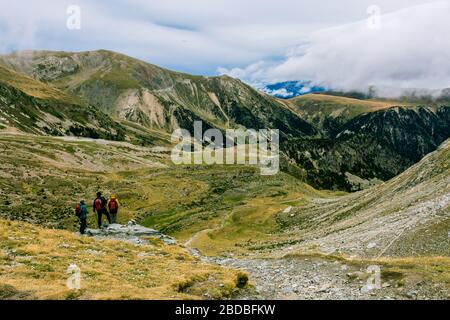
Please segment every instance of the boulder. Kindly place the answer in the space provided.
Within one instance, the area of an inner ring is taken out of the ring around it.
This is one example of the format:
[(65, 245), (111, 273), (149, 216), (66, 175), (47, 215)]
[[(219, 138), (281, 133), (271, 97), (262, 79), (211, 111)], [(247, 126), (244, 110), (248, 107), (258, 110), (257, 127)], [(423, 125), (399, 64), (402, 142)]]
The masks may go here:
[(139, 237), (145, 236), (154, 237), (161, 240), (167, 244), (175, 244), (176, 240), (169, 236), (165, 235), (161, 233), (156, 230), (142, 226), (137, 224), (133, 221), (129, 221), (127, 225), (115, 224), (111, 224), (101, 229), (87, 229), (86, 234), (90, 236), (97, 237), (105, 239), (113, 239), (129, 241), (139, 244), (146, 243)]

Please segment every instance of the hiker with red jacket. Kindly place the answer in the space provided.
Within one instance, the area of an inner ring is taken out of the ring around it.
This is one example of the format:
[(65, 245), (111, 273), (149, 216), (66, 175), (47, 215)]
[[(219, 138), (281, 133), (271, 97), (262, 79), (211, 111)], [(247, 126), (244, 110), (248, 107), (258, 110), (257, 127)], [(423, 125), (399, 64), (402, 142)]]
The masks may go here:
[(108, 201), (107, 204), (111, 218), (112, 224), (117, 223), (117, 215), (119, 207), (119, 202), (116, 196), (117, 195), (112, 195)]
[(106, 207), (107, 206), (107, 202), (105, 198), (103, 197), (101, 192), (97, 192), (97, 198), (94, 200), (93, 205), (93, 209), (94, 213), (97, 212), (98, 221), (98, 225), (99, 229), (101, 228), (102, 224), (102, 215), (105, 214), (107, 218), (109, 223), (111, 224), (111, 218), (109, 213)]
[(83, 235), (87, 226), (87, 215), (88, 211), (86, 206), (84, 200), (81, 200), (76, 206), (75, 211), (76, 215), (80, 220), (80, 234), (82, 234)]

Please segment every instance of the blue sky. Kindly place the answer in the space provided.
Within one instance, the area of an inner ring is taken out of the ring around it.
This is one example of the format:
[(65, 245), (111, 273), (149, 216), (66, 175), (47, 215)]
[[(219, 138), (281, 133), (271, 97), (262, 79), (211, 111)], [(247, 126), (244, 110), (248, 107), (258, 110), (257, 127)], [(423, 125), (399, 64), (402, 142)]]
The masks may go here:
[[(418, 86), (441, 87), (450, 86), (450, 66), (447, 60), (449, 49), (448, 32), (450, 25), (447, 21), (450, 13), (448, 1), (407, 0), (344, 0), (340, 1), (266, 0), (116, 0), (110, 1), (88, 0), (70, 0), (12, 1), (0, 0), (0, 52), (34, 49), (77, 51), (103, 49), (118, 51), (170, 69), (192, 73), (209, 75), (226, 73), (253, 83), (301, 79), (348, 87), (381, 83), (390, 86)], [(70, 30), (65, 26), (69, 16), (66, 11), (70, 5), (77, 5), (81, 10), (79, 30)], [(382, 26), (376, 30), (367, 30), (367, 22), (375, 12), (368, 10), (374, 3), (379, 10)]]

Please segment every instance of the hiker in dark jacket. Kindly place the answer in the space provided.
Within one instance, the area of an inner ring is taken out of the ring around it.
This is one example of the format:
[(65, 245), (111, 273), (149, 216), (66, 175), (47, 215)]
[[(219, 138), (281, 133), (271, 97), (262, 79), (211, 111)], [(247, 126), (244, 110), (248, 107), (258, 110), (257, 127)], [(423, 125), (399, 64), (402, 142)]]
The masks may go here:
[(76, 210), (78, 210), (77, 215), (79, 216), (80, 222), (80, 234), (84, 234), (87, 226), (87, 215), (88, 211), (86, 206), (84, 200), (81, 200)]
[(98, 228), (100, 229), (102, 225), (102, 215), (105, 214), (109, 223), (111, 224), (111, 218), (108, 211), (106, 207), (107, 203), (107, 200), (103, 197), (101, 192), (97, 192), (97, 198), (94, 200), (93, 205), (93, 209), (94, 213), (97, 212), (98, 222)]

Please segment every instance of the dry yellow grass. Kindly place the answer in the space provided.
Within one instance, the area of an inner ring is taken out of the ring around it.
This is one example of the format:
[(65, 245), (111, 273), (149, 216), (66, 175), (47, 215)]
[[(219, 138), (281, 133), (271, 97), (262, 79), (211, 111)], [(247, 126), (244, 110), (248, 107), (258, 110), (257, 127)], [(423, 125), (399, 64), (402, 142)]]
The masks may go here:
[[(187, 250), (177, 245), (169, 246), (155, 239), (144, 245), (137, 245), (120, 241), (106, 240), (96, 240), (88, 237), (84, 237), (65, 231), (43, 229), (26, 223), (0, 220), (0, 289), (6, 285), (12, 286), (28, 298), (37, 299), (197, 299), (208, 297), (217, 299), (230, 297), (236, 291), (239, 284), (247, 276), (238, 271), (204, 263), (188, 254)], [(69, 275), (66, 270), (70, 264), (76, 264), (81, 270), (81, 290), (71, 290), (65, 285)]]
[[(353, 98), (336, 96), (320, 94), (309, 94), (301, 96), (288, 100), (294, 102), (297, 100), (308, 100), (320, 102), (332, 102), (338, 104), (342, 104), (352, 106), (363, 106), (377, 110), (401, 105), (402, 107), (406, 103), (394, 100), (375, 100), (371, 99), (365, 100), (357, 99)], [(411, 104), (406, 104), (407, 106)]]
[(6, 81), (6, 83), (16, 88), (33, 97), (40, 99), (54, 100), (61, 101), (68, 101), (75, 102), (72, 100), (78, 101), (78, 99), (70, 96), (67, 94), (57, 89), (50, 85), (41, 82), (31, 78), (0, 65), (0, 80)]

